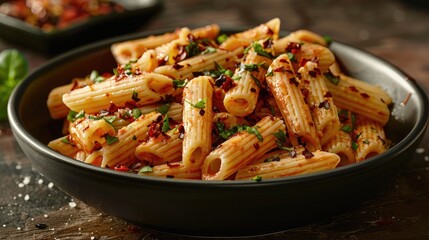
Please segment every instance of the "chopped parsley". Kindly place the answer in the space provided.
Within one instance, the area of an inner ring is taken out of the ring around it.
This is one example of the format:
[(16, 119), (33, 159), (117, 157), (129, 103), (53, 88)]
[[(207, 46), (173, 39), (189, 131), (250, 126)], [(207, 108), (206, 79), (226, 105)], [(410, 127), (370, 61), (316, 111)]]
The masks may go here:
[(344, 132), (348, 133), (352, 132), (353, 129), (352, 128), (350, 125), (345, 125), (341, 127), (341, 130)]
[(192, 107), (200, 109), (204, 109), (206, 105), (206, 99), (202, 99), (197, 102), (195, 104), (190, 102), (186, 100), (184, 101), (186, 102), (192, 106)]
[(257, 127), (254, 127), (242, 125), (236, 125), (228, 129), (225, 128), (225, 124), (222, 122), (215, 122), (215, 125), (219, 133), (219, 136), (225, 140), (232, 136), (233, 135), (239, 132), (245, 131), (251, 134), (252, 134), (256, 135), (257, 139), (262, 142), (263, 140), (263, 138), (259, 131), (258, 132)]
[(132, 115), (134, 119), (135, 119), (139, 118), (142, 114), (141, 110), (139, 108), (135, 108), (133, 109), (132, 110)]
[(212, 47), (206, 47), (206, 49), (202, 52), (200, 53), (204, 55), (205, 54), (213, 53), (217, 52), (217, 49)]
[(71, 122), (73, 122), (77, 119), (85, 117), (85, 113), (84, 110), (79, 111), (81, 112), (76, 112), (72, 110), (70, 110), (67, 116), (67, 120)]
[(138, 96), (138, 92), (134, 90), (132, 92), (132, 101), (133, 99), (136, 103), (137, 102), (141, 100)]
[(90, 75), (90, 77), (89, 77), (92, 82), (98, 82), (96, 83), (104, 81), (105, 79), (103, 76), (99, 75), (98, 71), (94, 70), (93, 70)]
[(170, 130), (170, 126), (168, 114), (166, 114), (163, 120), (162, 128), (162, 132), (164, 132), (164, 133)]
[(173, 86), (175, 89), (179, 88), (183, 88), (187, 85), (188, 81), (186, 79), (184, 80), (173, 80)]
[(263, 66), (265, 64), (265, 60), (264, 62), (255, 64), (247, 64), (241, 63), (240, 65), (240, 69), (241, 73), (243, 71), (248, 71), (250, 72), (255, 71), (259, 71), (259, 67)]
[(286, 54), (290, 61), (293, 62), (297, 62), (297, 60), (295, 56), (292, 52), (287, 52)]
[(253, 44), (253, 48), (255, 52), (259, 55), (270, 59), (274, 59), (275, 57), (270, 53), (264, 50), (264, 49), (260, 43), (256, 42)]
[(250, 73), (250, 76), (255, 83), (259, 88), (261, 88), (261, 84), (258, 78), (257, 78)]
[(116, 119), (116, 116), (106, 116), (102, 118), (104, 119), (103, 120), (110, 124), (111, 126), (112, 124)]
[(261, 182), (262, 180), (262, 176), (258, 175), (254, 177), (251, 179), (257, 182)]
[(62, 142), (66, 144), (71, 144), (71, 143), (68, 137), (67, 136), (63, 138), (62, 137), (61, 142)]
[(139, 174), (142, 173), (148, 173), (153, 172), (153, 171), (152, 167), (149, 166), (145, 166), (141, 168), (139, 172)]
[(166, 103), (160, 106), (161, 107), (156, 108), (156, 111), (162, 114), (162, 115), (166, 115), (171, 106), (171, 104), (170, 103)]
[(338, 84), (340, 81), (340, 79), (332, 74), (331, 72), (327, 72), (323, 74), (329, 81), (335, 85), (339, 85)]
[(220, 44), (221, 44), (227, 40), (228, 39), (228, 35), (224, 34), (219, 35), (216, 39), (216, 41)]
[(263, 161), (265, 162), (270, 162), (279, 161), (281, 160), (279, 155), (274, 155), (272, 156), (271, 156), (268, 158)]
[(193, 41), (191, 41), (185, 48), (188, 57), (192, 57), (197, 55), (201, 52), (200, 51), (199, 47), (197, 43)]
[(328, 46), (331, 44), (333, 40), (332, 37), (325, 35), (327, 36), (323, 36), (324, 40)]
[(273, 72), (271, 68), (270, 72), (269, 70), (265, 76), (267, 77), (272, 76), (273, 76)]
[(114, 136), (110, 136), (108, 133), (105, 138), (106, 138), (106, 141), (108, 145), (110, 145), (118, 141), (119, 140), (118, 138)]

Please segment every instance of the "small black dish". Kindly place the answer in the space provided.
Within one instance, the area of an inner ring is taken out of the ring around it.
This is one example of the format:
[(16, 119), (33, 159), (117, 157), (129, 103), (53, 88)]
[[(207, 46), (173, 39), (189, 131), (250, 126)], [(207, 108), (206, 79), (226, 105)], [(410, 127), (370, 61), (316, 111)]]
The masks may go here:
[(140, 27), (160, 10), (162, 9), (163, 4), (162, 0), (113, 0), (123, 6), (125, 11), (98, 16), (77, 22), (65, 28), (49, 32), (43, 31), (39, 28), (26, 23), (18, 19), (2, 14), (0, 14), (0, 37), (6, 40), (28, 47), (37, 51), (49, 54), (57, 54), (84, 44), (120, 35), (127, 34)]
[[(45, 103), (51, 89), (67, 83), (75, 76), (85, 76), (95, 69), (101, 72), (110, 71), (116, 64), (110, 52), (110, 45), (115, 42), (128, 40), (164, 32), (165, 31), (142, 33), (103, 41), (77, 49), (57, 57), (35, 71), (18, 85), (11, 96), (8, 106), (10, 124), (17, 141), (25, 153), (33, 162), (37, 170), (66, 193), (104, 212), (142, 226), (172, 233), (205, 236), (245, 236), (275, 232), (310, 223), (358, 206), (363, 201), (369, 199), (386, 187), (398, 173), (404, 164), (409, 161), (422, 138), (428, 125), (429, 103), (426, 94), (411, 78), (390, 64), (368, 53), (338, 42), (333, 42), (330, 47), (352, 76), (381, 85), (393, 98), (392, 116), (386, 128), (387, 137), (395, 143), (388, 151), (362, 162), (319, 173), (256, 182), (251, 180), (235, 181), (208, 181), (165, 179), (142, 176), (105, 169), (86, 164), (64, 156), (46, 147), (48, 141), (60, 136), (61, 122), (51, 120)], [(226, 31), (226, 33), (240, 32), (243, 28)], [(410, 95), (409, 101), (404, 106), (400, 103)]]

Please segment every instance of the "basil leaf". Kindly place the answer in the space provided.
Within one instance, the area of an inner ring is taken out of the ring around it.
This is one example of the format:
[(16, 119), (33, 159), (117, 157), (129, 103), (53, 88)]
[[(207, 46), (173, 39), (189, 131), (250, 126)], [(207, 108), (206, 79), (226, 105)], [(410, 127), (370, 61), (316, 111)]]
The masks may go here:
[(10, 95), (15, 86), (27, 75), (28, 71), (28, 65), (27, 61), (23, 55), (19, 51), (15, 49), (9, 49), (1, 52), (0, 55), (0, 120), (7, 120), (7, 103)]

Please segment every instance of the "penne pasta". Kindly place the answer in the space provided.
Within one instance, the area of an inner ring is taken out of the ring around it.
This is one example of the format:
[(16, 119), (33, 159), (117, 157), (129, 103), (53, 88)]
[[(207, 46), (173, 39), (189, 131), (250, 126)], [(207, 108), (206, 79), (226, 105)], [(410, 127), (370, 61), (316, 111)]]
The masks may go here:
[(181, 179), (201, 179), (201, 171), (202, 170), (198, 169), (191, 170), (185, 166), (182, 162), (179, 162), (175, 163), (169, 163), (156, 166), (155, 166), (146, 171), (138, 173), (141, 175), (144, 175), (158, 177), (170, 178)]
[(373, 156), (380, 154), (386, 150), (386, 139), (383, 127), (380, 123), (366, 118), (361, 116), (357, 116), (356, 127), (354, 140), (357, 144), (356, 155), (356, 162), (362, 161), (367, 159)]
[(353, 150), (352, 145), (352, 140), (349, 134), (343, 131), (338, 131), (338, 133), (329, 141), (323, 146), (323, 150), (327, 152), (335, 153), (339, 156), (341, 160), (339, 164), (337, 165), (342, 166), (354, 163), (356, 162), (356, 152)]
[(112, 103), (118, 106), (124, 106), (128, 102), (135, 102), (136, 105), (143, 105), (157, 102), (169, 94), (173, 94), (173, 80), (163, 75), (152, 73), (143, 73), (140, 75), (132, 76), (117, 80), (115, 76), (110, 79), (97, 84), (73, 90), (63, 95), (63, 101), (66, 106), (72, 110), (77, 112), (84, 111), (87, 113), (96, 113), (104, 109), (108, 109)]
[(282, 54), (273, 61), (268, 70), (268, 72), (272, 72), (272, 76), (267, 76), (266, 80), (271, 91), (280, 109), (291, 139), (293, 146), (304, 145), (311, 151), (320, 150), (321, 148), (319, 137), (316, 131), (315, 125), (311, 115), (310, 110), (305, 101), (300, 88), (300, 84), (296, 78), (292, 68), (290, 60), (286, 54)]
[[(252, 160), (260, 157), (270, 150), (277, 147), (276, 138), (273, 134), (279, 131), (285, 131), (285, 127), (283, 121), (278, 118), (270, 117), (266, 117), (259, 121), (250, 131), (243, 131), (233, 136), (211, 152), (206, 158), (202, 167), (202, 180), (223, 180), (229, 177), (241, 168), (252, 162)], [(256, 130), (259, 134), (259, 138), (256, 132)]]
[[(273, 58), (270, 52), (267, 52), (263, 47), (264, 43), (255, 42), (248, 52), (245, 56), (243, 61), (240, 63), (240, 67), (235, 70), (234, 77), (234, 85), (225, 95), (223, 103), (227, 111), (236, 116), (244, 117), (252, 113), (255, 109), (259, 94), (261, 85), (265, 80), (266, 70), (271, 63)], [(261, 53), (266, 55), (261, 57)], [(257, 49), (258, 53), (255, 49)]]
[(253, 165), (246, 166), (238, 171), (235, 177), (236, 180), (245, 179), (255, 179), (256, 176), (261, 180), (265, 179), (285, 177), (324, 171), (335, 168), (340, 161), (339, 156), (333, 153), (330, 153), (318, 150), (318, 151), (312, 153), (312, 157), (308, 157), (304, 155), (299, 155), (295, 157), (283, 157), (276, 161), (265, 162)]
[(340, 122), (338, 117), (338, 113), (331, 94), (325, 84), (324, 79), (315, 63), (311, 62), (307, 62), (299, 71), (303, 85), (303, 92), (307, 103), (310, 107), (310, 109), (314, 122), (319, 133), (321, 146), (326, 143), (336, 135), (340, 128)]
[(205, 158), (209, 153), (211, 149), (211, 134), (213, 117), (212, 108), (212, 97), (213, 93), (212, 78), (207, 76), (201, 76), (191, 80), (186, 86), (183, 91), (183, 119), (184, 135), (183, 144), (182, 159), (184, 166), (191, 170), (200, 168)]

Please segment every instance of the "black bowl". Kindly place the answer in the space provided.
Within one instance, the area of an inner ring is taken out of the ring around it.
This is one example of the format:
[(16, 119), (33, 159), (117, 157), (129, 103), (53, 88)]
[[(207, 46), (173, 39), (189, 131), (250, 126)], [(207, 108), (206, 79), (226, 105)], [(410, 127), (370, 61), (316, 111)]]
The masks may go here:
[[(386, 152), (362, 162), (328, 171), (312, 174), (257, 182), (248, 180), (238, 181), (208, 181), (164, 179), (141, 176), (104, 169), (83, 163), (61, 155), (45, 146), (49, 140), (59, 137), (60, 121), (54, 121), (50, 119), (46, 105), (47, 96), (52, 88), (68, 83), (72, 77), (88, 75), (94, 69), (101, 71), (109, 71), (116, 66), (109, 49), (113, 42), (141, 37), (162, 32), (149, 32), (104, 41), (74, 50), (58, 57), (36, 70), (21, 83), (12, 93), (8, 107), (10, 124), (18, 142), (27, 156), (32, 159), (37, 170), (65, 192), (78, 199), (107, 213), (137, 224), (157, 230), (190, 235), (250, 235), (267, 233), (283, 230), (317, 220), (357, 206), (385, 188), (393, 179), (405, 162), (409, 160), (422, 138), (428, 123), (428, 100), (422, 89), (408, 76), (393, 66), (367, 53), (342, 43), (334, 42), (330, 47), (351, 75), (380, 85), (390, 93), (395, 103), (392, 109), (393, 115), (386, 128), (387, 135), (395, 144)], [(411, 92), (411, 96), (405, 107), (400, 104)]]
[[(49, 32), (43, 31), (39, 28), (26, 23), (18, 19), (2, 14), (0, 14), (0, 37), (44, 53), (55, 54), (71, 49), (78, 46), (106, 38), (125, 34), (136, 29), (141, 26), (161, 9), (163, 5), (162, 0), (112, 0), (124, 6), (125, 11), (111, 14), (98, 16), (77, 22), (65, 28)], [(0, 0), (0, 3), (6, 1)]]

